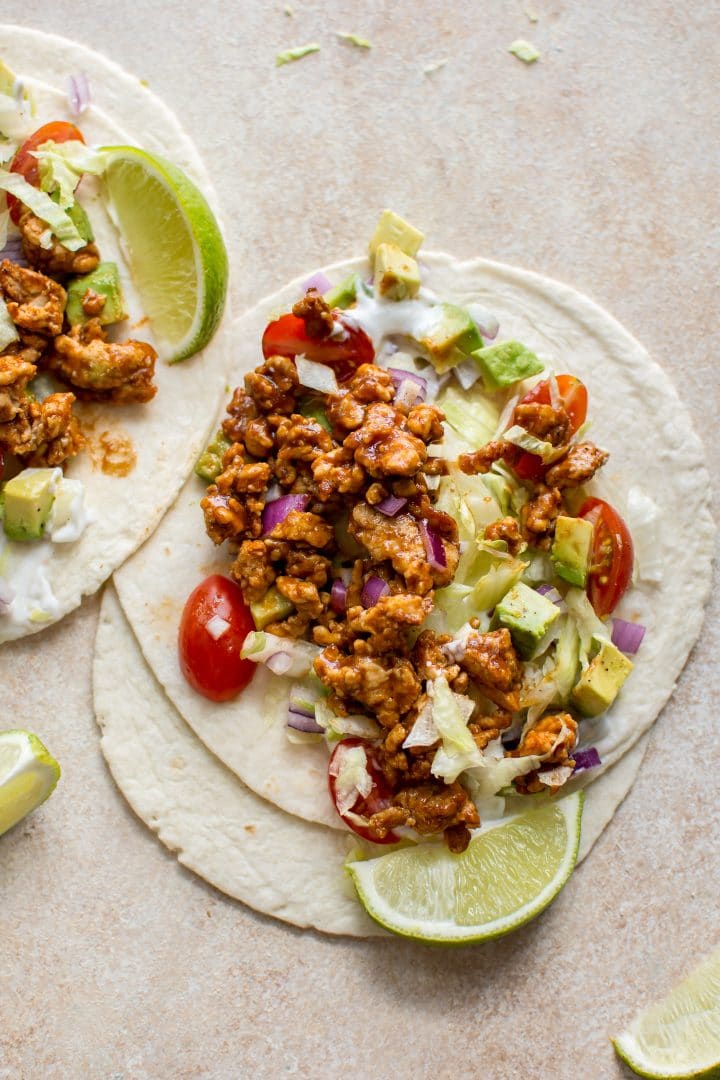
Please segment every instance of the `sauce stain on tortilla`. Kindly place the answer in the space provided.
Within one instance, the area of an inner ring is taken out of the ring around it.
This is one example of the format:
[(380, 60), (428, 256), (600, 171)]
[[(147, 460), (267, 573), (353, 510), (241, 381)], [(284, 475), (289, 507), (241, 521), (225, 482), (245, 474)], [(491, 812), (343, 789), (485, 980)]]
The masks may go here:
[(112, 432), (105, 430), (98, 437), (89, 439), (90, 454), (94, 467), (99, 467), (104, 474), (119, 477), (126, 477), (133, 471), (137, 461), (137, 455), (130, 437), (118, 432)]

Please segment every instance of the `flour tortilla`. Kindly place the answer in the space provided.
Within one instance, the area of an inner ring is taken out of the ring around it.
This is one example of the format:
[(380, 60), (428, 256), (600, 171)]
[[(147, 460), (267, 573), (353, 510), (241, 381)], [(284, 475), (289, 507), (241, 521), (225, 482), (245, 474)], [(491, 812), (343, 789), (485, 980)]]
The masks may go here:
[[(462, 304), (477, 302), (498, 315), (502, 338), (519, 338), (557, 370), (576, 373), (588, 387), (593, 440), (612, 452), (596, 490), (624, 512), (623, 500), (631, 484), (639, 487), (658, 504), (656, 548), (664, 570), (660, 584), (637, 583), (617, 610), (617, 615), (643, 622), (648, 630), (633, 671), (614, 706), (602, 717), (581, 722), (582, 745), (598, 747), (603, 766), (579, 775), (573, 786), (591, 785), (638, 740), (650, 726), (670, 694), (701, 627), (704, 603), (709, 589), (713, 530), (708, 504), (709, 485), (700, 441), (669, 379), (636, 340), (607, 313), (573, 289), (533, 273), (482, 260), (464, 262), (426, 253), (422, 257), (425, 284), (442, 299)], [(227, 573), (231, 561), (223, 548), (216, 548), (205, 534), (199, 503), (205, 488), (192, 476), (155, 535), (114, 577), (120, 601), (150, 667), (176, 708), (202, 741), (250, 788), (291, 815), (342, 829), (326, 788), (327, 752), (322, 745), (300, 746), (288, 742), (285, 724), (289, 682), (260, 667), (250, 686), (232, 702), (217, 705), (195, 693), (184, 679), (177, 660), (177, 632), (183, 605), (193, 587), (211, 572)], [(301, 278), (257, 305), (235, 323), (232, 386), (260, 362), (260, 338), (270, 315), (286, 309), (303, 293)], [(333, 283), (368, 266), (360, 259), (329, 266), (324, 271)]]
[[(67, 466), (66, 475), (81, 480), (92, 519), (78, 542), (53, 546), (47, 572), (62, 617), (97, 587), (149, 536), (174, 498), (207, 438), (210, 422), (219, 404), (226, 381), (230, 313), (227, 309), (220, 328), (204, 352), (171, 368), (160, 356), (156, 366), (157, 396), (147, 405), (76, 404), (75, 409), (89, 438), (89, 446)], [(214, 205), (216, 199), (200, 157), (173, 113), (134, 77), (103, 56), (63, 38), (13, 26), (0, 26), (0, 56), (34, 93), (37, 104), (37, 127), (53, 118), (76, 121), (89, 145), (133, 145), (163, 155), (181, 167)], [(99, 197), (96, 179), (84, 177), (81, 199), (91, 218), (102, 257), (119, 263), (130, 315), (129, 328), (144, 314), (116, 235)], [(99, 468), (103, 441), (125, 439), (138, 459), (126, 477), (107, 475)], [(93, 103), (79, 118), (71, 116), (67, 102), (67, 76), (82, 71), (88, 75)], [(0, 642), (42, 630), (48, 623), (20, 626), (0, 618)], [(153, 341), (151, 329), (146, 323), (135, 332), (137, 337)]]
[[(111, 586), (107, 587), (102, 603), (94, 658), (94, 697), (96, 717), (102, 732), (101, 747), (114, 779), (132, 808), (177, 858), (179, 862), (224, 893), (261, 912), (300, 927), (312, 927), (326, 933), (361, 937), (389, 935), (367, 916), (342, 868), (353, 840), (350, 835), (288, 815), (249, 790), (201, 744), (166, 697), (147, 665)], [(635, 779), (645, 751), (647, 735), (586, 792), (578, 862), (587, 855)]]

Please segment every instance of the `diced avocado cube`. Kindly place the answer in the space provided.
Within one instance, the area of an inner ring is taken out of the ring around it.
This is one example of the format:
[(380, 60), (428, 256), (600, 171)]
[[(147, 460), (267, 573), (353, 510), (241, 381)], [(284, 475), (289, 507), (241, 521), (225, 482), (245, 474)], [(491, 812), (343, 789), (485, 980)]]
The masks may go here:
[(530, 659), (560, 614), (559, 608), (544, 596), (521, 582), (512, 587), (497, 605), (493, 619), (493, 626), (505, 626), (510, 632), (515, 646), (522, 659)]
[(211, 484), (222, 471), (222, 457), (232, 443), (220, 428), (199, 458), (195, 466), (195, 473), (204, 480)]
[(262, 630), (269, 624), (287, 618), (295, 609), (291, 601), (282, 595), (275, 586), (271, 586), (261, 599), (250, 603), (250, 609), (257, 630)]
[[(72, 279), (67, 287), (66, 317), (72, 326), (83, 324), (93, 317), (97, 317), (102, 325), (107, 325), (121, 321), (127, 317), (118, 269), (115, 262), (101, 262), (92, 273)], [(83, 300), (89, 290), (104, 299), (104, 303), (95, 315), (86, 312), (83, 307)]]
[(555, 570), (559, 577), (573, 585), (584, 589), (586, 584), (593, 537), (593, 525), (585, 519), (561, 515), (556, 520), (555, 533), (551, 553), (551, 557)]
[(572, 691), (571, 700), (582, 714), (592, 717), (597, 716), (610, 707), (634, 666), (632, 662), (609, 641), (604, 639), (594, 638), (594, 643), (598, 646), (598, 650)]
[(45, 527), (51, 512), (58, 483), (62, 476), (62, 471), (58, 468), (27, 468), (6, 482), (3, 489), (4, 501), (3, 529), (10, 540), (25, 541), (42, 539)]
[(438, 320), (435, 326), (420, 340), (420, 344), (427, 349), (434, 366), (441, 373), (461, 362), (482, 346), (482, 337), (468, 312), (462, 308), (448, 303), (438, 305)]
[(496, 390), (504, 388), (540, 372), (544, 369), (544, 365), (536, 355), (519, 342), (512, 340), (474, 350), (471, 355), (480, 367), (484, 383), (488, 390)]
[(344, 309), (350, 306), (357, 299), (357, 289), (359, 278), (359, 274), (353, 273), (346, 278), (340, 283), (328, 291), (324, 296), (325, 301), (331, 309)]
[(375, 259), (378, 247), (382, 244), (389, 243), (400, 248), (407, 256), (415, 256), (424, 241), (424, 234), (391, 210), (386, 209), (382, 213), (369, 245), (371, 261)]
[(329, 433), (333, 430), (328, 418), (323, 401), (316, 397), (307, 397), (302, 399), (299, 405), (299, 412), (302, 416), (314, 419), (322, 427)]
[(399, 247), (389, 243), (383, 243), (378, 246), (375, 257), (375, 283), (380, 293), (388, 299), (397, 301), (415, 297), (420, 287), (420, 274), (416, 260), (402, 251)]

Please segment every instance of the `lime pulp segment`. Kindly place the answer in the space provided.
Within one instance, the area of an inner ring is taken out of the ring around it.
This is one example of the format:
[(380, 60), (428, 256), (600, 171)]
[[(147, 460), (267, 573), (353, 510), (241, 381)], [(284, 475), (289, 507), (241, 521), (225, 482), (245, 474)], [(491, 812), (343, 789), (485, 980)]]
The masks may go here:
[(135, 283), (146, 313), (171, 362), (182, 360), (203, 348), (212, 336), (221, 318), (227, 290), (228, 258), (219, 226), (204, 196), (179, 168), (164, 159), (133, 147), (107, 147), (108, 160), (105, 179)]
[(25, 731), (12, 730), (0, 733), (0, 835), (6, 832), (45, 801), (55, 788), (60, 775), (59, 765), (36, 736)]
[(581, 791), (482, 831), (461, 855), (453, 855), (443, 845), (430, 843), (402, 849), (368, 861), (351, 863), (348, 868), (360, 898), (370, 916), (395, 933), (423, 940), (450, 943), (481, 941), (507, 933), (533, 918), (552, 901), (569, 877), (577, 857), (582, 809)]

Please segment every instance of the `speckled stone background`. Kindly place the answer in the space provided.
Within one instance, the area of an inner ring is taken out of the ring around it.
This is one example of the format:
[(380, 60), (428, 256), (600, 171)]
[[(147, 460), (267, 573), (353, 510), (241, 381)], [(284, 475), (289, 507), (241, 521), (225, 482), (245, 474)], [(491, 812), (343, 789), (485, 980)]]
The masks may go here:
[[(715, 594), (703, 633), (671, 703), (659, 717), (641, 777), (592, 855), (544, 917), (508, 939), (465, 951), (439, 951), (399, 941), (348, 942), (295, 931), (229, 902), (179, 867), (127, 808), (103, 765), (90, 703), (90, 664), (98, 601), (91, 601), (61, 626), (0, 653), (4, 726), (27, 726), (40, 732), (63, 765), (63, 780), (51, 802), (0, 842), (0, 1080), (330, 1077), (335, 1076), (582, 1080), (625, 1077), (607, 1039), (717, 943), (720, 871), (717, 703), (720, 602)], [(294, 1), (292, 17), (278, 0), (81, 4), (62, 0), (4, 0), (1, 18), (76, 36), (142, 76), (180, 115), (211, 168), (225, 210), (237, 311), (304, 269), (361, 251), (380, 207), (390, 205), (424, 228), (429, 247), (521, 264), (575, 284), (617, 315), (673, 374), (707, 444), (712, 476), (720, 472), (716, 433), (720, 391), (716, 356), (718, 259), (718, 1), (603, 0), (598, 4), (527, 0), (539, 21), (531, 23), (521, 0)], [(276, 70), (278, 49), (319, 41), (321, 53)], [(520, 36), (542, 49), (541, 62), (527, 68), (505, 51)], [(356, 31), (374, 42), (370, 53), (340, 43), (335, 31)], [(425, 66), (447, 59), (432, 75)]]

